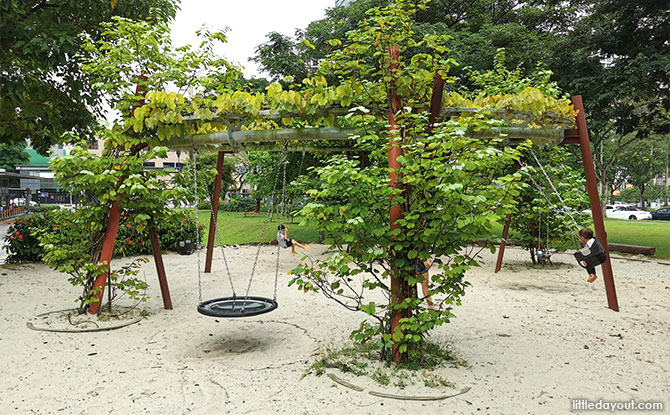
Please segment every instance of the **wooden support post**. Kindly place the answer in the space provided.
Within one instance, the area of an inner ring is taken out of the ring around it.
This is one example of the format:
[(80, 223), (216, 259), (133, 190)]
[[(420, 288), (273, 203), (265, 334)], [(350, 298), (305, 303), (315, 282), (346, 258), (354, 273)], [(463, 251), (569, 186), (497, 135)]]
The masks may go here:
[[(224, 162), (224, 152), (219, 150), (217, 161), (217, 172), (214, 187), (214, 192), (211, 205), (211, 210), (209, 231), (205, 267), (205, 273), (210, 273), (211, 271), (213, 255), (214, 242), (218, 217), (218, 212), (221, 188), (223, 164)], [(199, 241), (195, 242), (199, 244)]]
[(607, 239), (601, 207), (595, 171), (586, 122), (583, 103), (581, 96), (574, 96), (571, 101), (578, 112), (576, 120), (580, 147), (586, 179), (587, 187), (596, 235), (607, 254), (607, 260), (602, 264), (602, 268), (607, 298), (609, 308), (615, 311), (619, 310), (608, 247)]
[(502, 264), (506, 245), (506, 241), (508, 237), (509, 228), (511, 221), (511, 214), (506, 214), (506, 221), (502, 233), (502, 239), (499, 247), (497, 259), (495, 269), (495, 273), (499, 272), (501, 268)]
[[(114, 250), (114, 246), (120, 221), (120, 202), (118, 199), (113, 202), (108, 215), (108, 225), (106, 229), (99, 261), (101, 267), (107, 270), (98, 276), (94, 282), (92, 297), (94, 300), (90, 305), (88, 310), (89, 314), (97, 314), (100, 309), (106, 283), (111, 265)], [(140, 95), (143, 91), (145, 87), (144, 83), (148, 78), (143, 75), (138, 75), (138, 80), (135, 95)], [(131, 150), (131, 154), (135, 154), (147, 146), (146, 142), (135, 145)], [(130, 110), (132, 115), (137, 105)], [(119, 179), (120, 185), (124, 179)], [(137, 104), (142, 105), (143, 101)]]
[[(401, 102), (396, 90), (392, 89), (390, 95), (390, 103), (388, 111), (389, 127), (390, 132), (388, 157), (389, 161), (389, 179), (391, 187), (395, 189), (401, 189), (397, 182), (398, 177), (396, 170), (401, 167), (397, 159), (402, 154), (401, 149), (397, 141), (397, 137), (401, 134), (399, 127), (395, 120), (395, 113), (401, 109)], [(404, 300), (403, 296), (407, 291), (405, 288), (406, 284), (401, 276), (392, 272), (391, 279), (391, 304), (399, 304)], [(403, 209), (401, 204), (396, 202), (392, 202), (390, 208), (390, 229), (394, 230), (398, 228), (396, 221), (401, 218)], [(391, 332), (394, 333), (401, 327), (400, 319), (402, 318), (402, 312), (394, 309), (391, 324)], [(399, 55), (398, 47), (391, 46), (389, 50), (391, 61), (391, 69), (396, 68)], [(393, 360), (397, 363), (400, 359), (400, 354), (397, 346), (393, 348)]]
[[(498, 273), (501, 269), (503, 261), (505, 248), (506, 248), (506, 243), (508, 236), (509, 231), (509, 227), (511, 223), (511, 214), (506, 214), (506, 220), (501, 237), (502, 240), (500, 244), (494, 273)], [(521, 165), (520, 161), (514, 161), (514, 167), (515, 171), (521, 170)], [(531, 227), (531, 231), (534, 236), (534, 224), (531, 219), (530, 223)], [(527, 203), (530, 202), (526, 199), (522, 200)]]
[(429, 124), (429, 132), (432, 131), (433, 126), (437, 121), (442, 109), (442, 102), (444, 86), (445, 83), (443, 78), (439, 74), (437, 70), (435, 71), (431, 99), (430, 111)]
[(120, 221), (120, 205), (118, 201), (114, 201), (109, 212), (108, 224), (104, 239), (99, 262), (103, 268), (106, 268), (106, 272), (102, 273), (95, 279), (94, 284), (92, 297), (94, 300), (90, 305), (88, 313), (93, 314), (97, 314), (102, 304), (102, 299), (106, 282), (111, 265), (111, 260), (113, 255), (114, 247)]
[(155, 227), (152, 223), (148, 230), (152, 247), (152, 250), (154, 258), (159, 281), (163, 301), (165, 309), (173, 309), (163, 261), (161, 252), (159, 239)]

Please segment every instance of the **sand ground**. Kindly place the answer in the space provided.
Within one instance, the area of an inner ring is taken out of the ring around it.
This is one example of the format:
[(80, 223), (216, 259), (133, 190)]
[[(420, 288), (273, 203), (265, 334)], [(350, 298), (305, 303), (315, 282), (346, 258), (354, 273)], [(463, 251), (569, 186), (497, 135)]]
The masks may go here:
[[(670, 401), (670, 265), (616, 259), (612, 260), (621, 313), (608, 310), (602, 278), (593, 284), (586, 284), (584, 271), (573, 264), (569, 255), (555, 255), (559, 266), (545, 271), (528, 267), (527, 251), (509, 248), (502, 273), (493, 274), (494, 255), (483, 254), (482, 267), (468, 272), (471, 285), (452, 323), (434, 330), (433, 340), (449, 343), (470, 365), (466, 367), (438, 369), (436, 373), (454, 383), (454, 388), (428, 388), (422, 384), (383, 387), (368, 378), (338, 373), (341, 378), (366, 388), (360, 393), (335, 383), (328, 376), (302, 375), (321, 352), (346, 342), (350, 331), (358, 326), (364, 315), (348, 313), (319, 294), (304, 294), (287, 285), (287, 271), (297, 264), (299, 257), (282, 255), (278, 293), (279, 308), (270, 314), (244, 319), (214, 319), (196, 312), (198, 297), (196, 257), (171, 254), (164, 256), (174, 309), (163, 310), (153, 262), (144, 266), (151, 299), (140, 306), (153, 314), (139, 323), (118, 330), (93, 333), (54, 333), (29, 330), (25, 323), (41, 313), (72, 307), (79, 290), (69, 285), (65, 277), (40, 264), (0, 266), (0, 414), (211, 414), (215, 413), (364, 414), (559, 414), (571, 412), (571, 399), (630, 401), (664, 401), (667, 414)], [(251, 293), (271, 297), (273, 292), (275, 249), (264, 247)], [(256, 248), (242, 247), (226, 251), (239, 293), (244, 291)], [(213, 274), (202, 275), (204, 299), (230, 295), (223, 264), (216, 256)], [(467, 386), (471, 391), (454, 398), (429, 402), (393, 400), (367, 394), (371, 390), (410, 395), (440, 395), (453, 393)], [(309, 252), (317, 256), (326, 248), (314, 244)]]

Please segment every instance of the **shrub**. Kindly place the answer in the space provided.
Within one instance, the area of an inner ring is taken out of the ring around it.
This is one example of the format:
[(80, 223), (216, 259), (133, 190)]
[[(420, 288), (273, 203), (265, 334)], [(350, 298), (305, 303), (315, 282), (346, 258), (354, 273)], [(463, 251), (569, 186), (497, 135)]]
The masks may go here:
[(233, 196), (228, 202), (222, 205), (222, 210), (232, 212), (242, 212), (253, 211), (256, 207), (256, 203), (254, 199), (250, 197)]
[(41, 204), (41, 205), (32, 206), (31, 209), (34, 213), (44, 212), (45, 211), (56, 210), (60, 209), (60, 206), (58, 205)]
[[(63, 227), (68, 226), (73, 230), (76, 223), (74, 212), (59, 209), (55, 210), (50, 209), (35, 214), (31, 217), (20, 220), (10, 227), (5, 239), (9, 256), (6, 261), (15, 263), (22, 262), (34, 262), (42, 260), (45, 253), (44, 247), (40, 243), (40, 238), (50, 233), (60, 232), (60, 243), (74, 246), (82, 236), (91, 233), (90, 229), (82, 227), (63, 235)], [(162, 250), (176, 250), (180, 240), (188, 239), (196, 241), (195, 218), (187, 210), (172, 210), (167, 212), (161, 221), (156, 224), (156, 228)], [(134, 226), (124, 220), (126, 215), (122, 213), (122, 218), (115, 245), (115, 256), (131, 256), (152, 254), (148, 230), (145, 228), (140, 231)]]
[(22, 218), (9, 227), (7, 235), (4, 237), (9, 255), (7, 259), (8, 263), (33, 262), (40, 261), (44, 252), (39, 242), (39, 238), (37, 232), (45, 228), (49, 228), (53, 225), (54, 221), (53, 217), (46, 212), (41, 212), (29, 217)]
[[(166, 213), (161, 221), (156, 224), (156, 229), (159, 239), (161, 250), (169, 250), (176, 251), (179, 241), (186, 240), (196, 241), (195, 222), (195, 218), (187, 210), (171, 210)], [(148, 229), (143, 229), (140, 233), (133, 225), (121, 222), (115, 245), (115, 253), (120, 256), (131, 256), (152, 254)], [(201, 231), (200, 238), (202, 242), (203, 233)], [(203, 225), (199, 225), (202, 231)]]

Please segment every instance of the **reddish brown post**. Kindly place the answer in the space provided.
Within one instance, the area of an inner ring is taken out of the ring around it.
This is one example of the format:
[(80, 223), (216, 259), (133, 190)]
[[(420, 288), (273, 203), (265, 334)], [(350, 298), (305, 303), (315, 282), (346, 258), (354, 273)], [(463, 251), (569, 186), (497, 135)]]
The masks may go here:
[(107, 279), (114, 250), (114, 245), (120, 221), (120, 207), (119, 201), (114, 201), (109, 212), (109, 217), (108, 226), (105, 235), (99, 261), (107, 271), (101, 274), (95, 279), (94, 284), (92, 297), (94, 300), (90, 305), (88, 313), (93, 314), (97, 314), (102, 304), (102, 298)]
[[(102, 298), (111, 265), (114, 249), (114, 245), (118, 231), (120, 220), (120, 201), (118, 200), (113, 202), (109, 212), (109, 217), (108, 226), (106, 230), (99, 261), (107, 271), (98, 276), (94, 282), (92, 298), (98, 300), (92, 302), (88, 311), (91, 314), (97, 314), (102, 304)], [(149, 229), (155, 261), (165, 308), (172, 309), (172, 306), (159, 244), (157, 243), (158, 238), (154, 227)], [(145, 86), (141, 83), (149, 79), (143, 75), (139, 75), (136, 91), (136, 95), (140, 95)], [(147, 147), (147, 143), (141, 143), (136, 145), (131, 149), (131, 153), (136, 153)], [(135, 107), (132, 107), (131, 114), (134, 112)]]
[(154, 225), (152, 224), (148, 230), (149, 234), (154, 258), (159, 281), (162, 296), (165, 309), (173, 309), (163, 261), (161, 252), (159, 239)]
[(498, 254), (495, 269), (495, 273), (499, 272), (501, 268), (502, 264), (506, 245), (506, 241), (508, 237), (509, 228), (511, 221), (511, 214), (506, 214), (506, 221), (502, 233), (502, 238), (501, 242), (499, 246)]
[[(92, 297), (94, 300), (90, 305), (88, 313), (93, 314), (97, 314), (101, 306), (105, 286), (109, 271), (111, 268), (111, 261), (113, 254), (116, 237), (120, 221), (120, 201), (117, 200), (113, 202), (109, 212), (109, 217), (108, 226), (106, 230), (99, 261), (107, 271), (98, 276), (94, 282), (93, 292)], [(135, 95), (139, 95), (145, 87), (141, 83), (147, 80), (147, 76), (139, 75)], [(131, 108), (131, 116), (134, 111), (135, 107)], [(123, 181), (120, 178), (119, 182)]]
[[(211, 271), (213, 255), (214, 242), (218, 217), (218, 212), (220, 196), (222, 176), (223, 171), (224, 155), (224, 151), (219, 151), (217, 161), (217, 173), (215, 181), (213, 199), (212, 197), (210, 224), (209, 229), (207, 249), (205, 265), (205, 272), (210, 273)], [(195, 242), (199, 244), (199, 241)]]
[(438, 119), (442, 108), (442, 101), (444, 85), (445, 83), (443, 78), (439, 74), (437, 70), (435, 71), (434, 77), (432, 93), (431, 98), (430, 113), (429, 124), (429, 129), (432, 130), (433, 126)]
[(586, 179), (587, 187), (596, 235), (606, 252), (608, 259), (602, 265), (603, 275), (608, 303), (608, 307), (615, 311), (619, 310), (608, 247), (606, 234), (599, 196), (595, 171), (586, 121), (582, 99), (580, 95), (572, 97), (572, 101), (574, 108), (578, 111), (576, 122), (580, 147)]
[[(398, 177), (396, 171), (401, 166), (397, 159), (401, 154), (401, 149), (396, 140), (399, 133), (400, 135), (399, 127), (395, 119), (395, 113), (401, 109), (401, 102), (396, 90), (391, 89), (388, 113), (390, 135), (389, 141), (390, 145), (388, 154), (390, 171), (389, 178), (391, 187), (398, 190), (402, 188), (397, 182)], [(402, 296), (405, 291), (403, 279), (397, 275), (391, 274), (391, 288), (392, 294), (391, 303), (398, 304), (403, 301)], [(392, 202), (390, 209), (390, 229), (394, 230), (398, 228), (396, 221), (402, 217), (402, 204)], [(397, 69), (397, 61), (399, 57), (398, 47), (392, 46), (389, 49), (390, 60), (390, 70)], [(399, 310), (394, 310), (392, 318), (391, 330), (393, 334), (401, 325), (400, 321), (403, 313)], [(393, 348), (394, 360), (397, 363), (401, 357), (397, 347)]]

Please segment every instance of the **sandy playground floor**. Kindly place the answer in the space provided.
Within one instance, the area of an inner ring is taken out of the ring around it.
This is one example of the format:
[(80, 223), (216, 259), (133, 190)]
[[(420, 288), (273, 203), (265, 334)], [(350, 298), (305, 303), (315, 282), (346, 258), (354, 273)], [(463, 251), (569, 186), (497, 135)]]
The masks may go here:
[[(211, 414), (215, 413), (362, 414), (570, 414), (572, 399), (627, 401), (664, 401), (666, 414), (670, 408), (670, 265), (615, 259), (613, 265), (621, 312), (607, 310), (602, 277), (592, 285), (585, 283), (586, 273), (571, 262), (569, 255), (555, 255), (560, 265), (548, 271), (529, 268), (527, 251), (508, 249), (502, 273), (493, 274), (494, 255), (483, 253), (483, 267), (469, 272), (470, 287), (453, 323), (435, 330), (433, 340), (449, 343), (470, 365), (465, 367), (437, 369), (436, 374), (453, 383), (453, 387), (430, 388), (419, 381), (402, 388), (393, 383), (384, 387), (367, 377), (357, 377), (328, 369), (345, 380), (365, 389), (361, 392), (342, 386), (326, 376), (302, 375), (320, 354), (347, 341), (349, 331), (358, 326), (364, 315), (348, 313), (319, 294), (305, 294), (286, 286), (288, 272), (300, 258), (282, 254), (278, 311), (248, 319), (224, 320), (202, 316), (195, 311), (198, 299), (196, 257), (172, 254), (164, 256), (174, 309), (163, 310), (153, 262), (144, 266), (151, 299), (141, 306), (153, 314), (136, 324), (112, 331), (88, 333), (55, 333), (29, 330), (25, 325), (40, 313), (72, 307), (79, 290), (70, 286), (64, 277), (41, 265), (0, 265), (0, 362), (3, 374), (0, 380), (0, 414)], [(272, 297), (275, 249), (263, 248), (252, 293)], [(227, 251), (231, 268), (240, 292), (246, 284), (255, 248), (241, 247)], [(215, 256), (214, 274), (205, 274), (202, 286), (204, 299), (230, 295), (222, 264)], [(440, 396), (456, 393), (467, 386), (472, 389), (458, 397), (428, 402), (396, 400), (369, 395), (369, 390), (404, 395)], [(310, 253), (317, 256), (325, 248), (313, 244)]]

